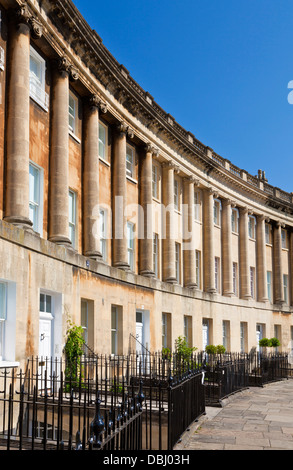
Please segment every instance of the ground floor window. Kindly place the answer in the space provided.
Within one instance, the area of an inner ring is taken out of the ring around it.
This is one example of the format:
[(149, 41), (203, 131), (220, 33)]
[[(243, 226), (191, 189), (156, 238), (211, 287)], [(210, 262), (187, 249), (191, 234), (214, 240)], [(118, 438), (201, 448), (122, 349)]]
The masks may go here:
[(0, 361), (4, 360), (3, 359), (4, 353), (4, 344), (5, 324), (7, 316), (7, 287), (5, 283), (4, 282), (0, 282)]

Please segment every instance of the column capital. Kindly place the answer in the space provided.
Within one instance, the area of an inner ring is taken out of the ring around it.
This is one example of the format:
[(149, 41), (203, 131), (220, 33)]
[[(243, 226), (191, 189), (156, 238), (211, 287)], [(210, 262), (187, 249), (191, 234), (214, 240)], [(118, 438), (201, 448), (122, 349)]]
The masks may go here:
[(68, 74), (69, 78), (73, 81), (77, 81), (79, 77), (79, 73), (77, 68), (73, 66), (69, 60), (66, 56), (65, 56), (58, 58), (55, 63), (56, 63), (56, 67), (59, 72), (62, 73), (64, 72)]
[(240, 214), (244, 215), (248, 215), (249, 211), (248, 207), (247, 206), (243, 206), (239, 208), (239, 210)]
[(97, 108), (98, 109), (103, 113), (107, 113), (107, 104), (101, 100), (101, 99), (97, 94), (93, 94), (88, 98), (88, 102), (91, 109)]
[(144, 148), (146, 152), (147, 153), (151, 153), (153, 157), (157, 158), (159, 154), (159, 149), (155, 148), (150, 142), (148, 142), (144, 144)]
[(217, 198), (219, 195), (216, 189), (210, 186), (206, 188), (205, 187), (205, 191), (210, 195), (213, 195), (213, 197)]
[(261, 222), (268, 222), (271, 220), (264, 214), (257, 214), (256, 216), (258, 221), (259, 220)]
[(231, 206), (233, 208), (237, 207), (236, 206), (236, 202), (228, 198), (229, 199), (223, 199), (222, 202), (223, 206)]
[(171, 169), (175, 170), (177, 170), (175, 169), (179, 167), (172, 161), (170, 160), (162, 163), (162, 168), (167, 169)]
[(277, 220), (275, 224), (278, 229), (281, 228), (285, 228), (285, 223), (279, 220)]
[(37, 39), (41, 38), (43, 34), (43, 27), (41, 23), (32, 15), (26, 3), (25, 3), (19, 7), (16, 11), (16, 20), (17, 24), (26, 24), (30, 29), (33, 37)]
[(184, 183), (191, 184), (193, 184), (198, 187), (199, 185), (199, 180), (193, 175), (188, 175), (183, 178)]
[(130, 127), (125, 121), (122, 121), (118, 123), (116, 127), (118, 132), (121, 134), (124, 134), (129, 137), (132, 138), (134, 137), (134, 133), (132, 129)]

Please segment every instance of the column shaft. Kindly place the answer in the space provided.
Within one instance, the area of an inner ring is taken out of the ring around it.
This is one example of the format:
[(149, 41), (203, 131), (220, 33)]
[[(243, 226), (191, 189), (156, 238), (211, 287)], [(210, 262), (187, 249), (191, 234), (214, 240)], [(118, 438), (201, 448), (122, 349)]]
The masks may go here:
[(126, 219), (125, 210), (127, 201), (126, 200), (126, 141), (127, 127), (123, 123), (119, 126), (115, 135), (114, 148), (113, 177), (113, 193), (114, 197), (113, 214), (113, 266), (123, 269), (129, 269), (127, 249), (126, 226)]
[(223, 277), (223, 295), (228, 296), (233, 295), (233, 280), (232, 257), (232, 235), (231, 212), (231, 200), (224, 200), (222, 207), (222, 255)]
[(183, 209), (183, 245), (184, 267), (184, 283), (185, 287), (192, 288), (196, 288), (196, 265), (194, 235), (194, 178), (184, 178), (184, 185), (183, 196), (184, 200)]
[(244, 209), (240, 209), (239, 224), (239, 245), (240, 277), (240, 294), (241, 298), (246, 299), (251, 299), (250, 280), (249, 257), (248, 251), (249, 247), (248, 239), (249, 241), (248, 232), (248, 212), (247, 208), (242, 208)]
[(215, 283), (215, 265), (214, 242), (214, 220), (213, 216), (214, 202), (214, 193), (211, 189), (207, 189), (203, 191), (203, 199), (204, 203), (203, 208), (203, 248), (204, 270), (204, 290), (207, 292), (214, 293), (216, 292)]
[(174, 165), (171, 163), (167, 163), (163, 165), (163, 208), (164, 216), (162, 220), (163, 228), (163, 281), (171, 283), (176, 283), (175, 266), (175, 249), (174, 226)]
[(31, 227), (32, 223), (29, 219), (29, 136), (30, 96), (29, 87), (30, 65), (30, 26), (25, 22), (20, 21), (18, 25), (10, 24), (10, 53), (8, 83), (8, 101), (7, 124), (7, 160), (6, 179), (7, 183), (6, 194), (5, 220), (25, 228)]
[(274, 276), (273, 274), (274, 282), (274, 290), (275, 300), (274, 298), (275, 303), (284, 303), (283, 279), (282, 264), (282, 246), (281, 235), (282, 225), (278, 222), (273, 229), (273, 238), (274, 246), (273, 250), (274, 254)]
[(83, 199), (84, 235), (84, 254), (94, 259), (100, 259), (102, 256), (100, 249), (100, 235), (99, 212), (99, 109), (98, 104), (94, 102), (93, 96), (89, 104), (86, 106), (84, 130), (84, 159), (83, 182)]
[(69, 96), (69, 72), (65, 67), (61, 67), (61, 61), (58, 68), (54, 70), (52, 92), (52, 122), (51, 135), (50, 182), (50, 217), (49, 240), (58, 244), (70, 245), (69, 234), (69, 138), (68, 110)]
[(142, 158), (141, 179), (141, 204), (143, 212), (143, 229), (140, 242), (140, 274), (147, 276), (154, 276), (153, 257), (153, 237), (152, 204), (152, 165), (153, 151), (152, 147), (148, 145), (145, 150), (145, 154)]
[(256, 235), (257, 239), (257, 279), (258, 297), (258, 301), (264, 302), (264, 301), (268, 300), (267, 295), (267, 286), (266, 263), (266, 253), (265, 230), (265, 220), (264, 216), (257, 216), (257, 231)]

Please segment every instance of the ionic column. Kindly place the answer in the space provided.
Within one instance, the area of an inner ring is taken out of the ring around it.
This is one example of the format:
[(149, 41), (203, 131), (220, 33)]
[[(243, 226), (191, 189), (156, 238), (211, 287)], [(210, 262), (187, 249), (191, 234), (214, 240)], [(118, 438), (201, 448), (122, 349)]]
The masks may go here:
[(184, 267), (184, 283), (185, 287), (192, 288), (197, 288), (196, 279), (196, 260), (195, 255), (194, 232), (194, 190), (195, 180), (192, 176), (188, 178), (184, 178), (183, 203), (183, 245)]
[(175, 262), (175, 256), (174, 213), (174, 173), (175, 165), (171, 162), (163, 163), (163, 191), (162, 196), (164, 216), (162, 221), (163, 225), (162, 229), (163, 231), (163, 282), (176, 283)]
[(282, 266), (282, 248), (281, 231), (284, 225), (278, 220), (273, 228), (273, 245), (274, 267), (274, 272), (273, 276), (274, 282), (274, 292), (275, 296), (274, 301), (276, 303), (280, 303), (280, 304), (284, 303), (283, 275)]
[(52, 92), (52, 115), (51, 138), (50, 173), (50, 199), (49, 240), (57, 244), (64, 245), (71, 245), (69, 237), (69, 144), (69, 133), (68, 114), (69, 92), (69, 79), (78, 79), (75, 71), (65, 56), (57, 61), (56, 66), (53, 71)]
[(240, 297), (247, 300), (251, 298), (250, 281), (249, 256), (249, 247), (248, 224), (248, 208), (241, 208), (239, 212), (239, 253), (240, 275)]
[(214, 191), (211, 187), (203, 191), (203, 248), (204, 270), (204, 291), (211, 293), (216, 293), (215, 282), (215, 265), (214, 242)]
[(31, 228), (33, 223), (29, 219), (29, 134), (30, 112), (30, 42), (31, 34), (36, 37), (42, 37), (42, 28), (36, 20), (31, 15), (26, 5), (22, 5), (17, 11), (16, 18), (11, 19), (9, 27), (10, 36), (9, 57), (8, 89), (7, 114), (7, 126), (6, 143), (7, 141), (6, 196), (5, 220), (23, 228)]
[(113, 211), (113, 266), (126, 270), (130, 269), (128, 262), (126, 227), (126, 205), (127, 201), (126, 184), (126, 138), (129, 128), (123, 121), (117, 127), (114, 139), (114, 150), (113, 173), (113, 192), (114, 196)]
[(266, 253), (265, 230), (265, 224), (266, 218), (262, 214), (257, 217), (256, 239), (257, 245), (257, 251), (256, 249), (257, 257), (257, 281), (258, 297), (258, 301), (263, 302), (268, 301), (267, 290), (267, 286), (266, 263)]
[(231, 296), (234, 294), (233, 289), (233, 280), (232, 257), (232, 234), (231, 211), (232, 204), (231, 200), (223, 200), (222, 207), (222, 249), (223, 257), (222, 255), (223, 277), (223, 295), (227, 296)]
[(151, 277), (155, 276), (153, 264), (153, 231), (152, 208), (152, 161), (155, 150), (151, 145), (147, 144), (145, 148), (145, 152), (142, 158), (141, 177), (141, 204), (143, 211), (143, 229), (140, 242), (140, 274), (146, 276)]
[(97, 95), (91, 96), (87, 105), (86, 105), (84, 129), (84, 152), (83, 191), (83, 202), (84, 246), (84, 252), (85, 256), (95, 259), (101, 259), (102, 255), (100, 249), (100, 235), (99, 212), (99, 109), (106, 113), (106, 109)]

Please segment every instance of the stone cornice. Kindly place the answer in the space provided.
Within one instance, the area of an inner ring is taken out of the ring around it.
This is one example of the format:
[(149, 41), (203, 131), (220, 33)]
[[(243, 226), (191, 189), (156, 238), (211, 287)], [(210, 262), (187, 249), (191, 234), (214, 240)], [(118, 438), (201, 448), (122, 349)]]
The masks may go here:
[[(275, 210), (293, 214), (292, 194), (274, 188), (243, 170), (236, 167), (227, 160), (219, 156), (211, 149), (203, 144), (190, 132), (182, 128), (169, 113), (167, 113), (157, 104), (149, 93), (144, 91), (132, 78), (126, 68), (115, 59), (103, 44), (101, 39), (96, 32), (92, 30), (74, 5), (71, 0), (45, 0), (43, 7), (47, 12), (48, 16), (59, 32), (79, 59), (85, 64), (93, 75), (122, 105), (127, 111), (141, 121), (144, 127), (156, 133), (160, 138), (168, 143), (170, 147), (175, 146), (179, 153), (188, 157), (191, 163), (206, 169), (207, 174), (217, 173), (231, 185), (239, 187), (249, 195), (256, 198)], [(47, 31), (45, 20), (41, 15), (39, 21), (43, 21), (44, 35), (60, 57), (64, 52), (59, 42)], [(35, 2), (28, 0), (28, 4), (36, 11)], [(94, 93), (93, 89), (89, 91)]]

